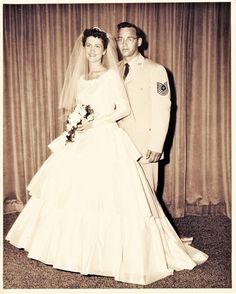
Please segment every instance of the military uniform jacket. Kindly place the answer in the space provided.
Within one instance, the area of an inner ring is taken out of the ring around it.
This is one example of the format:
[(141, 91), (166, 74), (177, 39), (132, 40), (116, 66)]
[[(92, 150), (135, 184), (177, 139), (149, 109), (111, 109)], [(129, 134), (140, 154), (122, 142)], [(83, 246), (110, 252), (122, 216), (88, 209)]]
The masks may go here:
[[(157, 152), (162, 153), (164, 144), (169, 124), (171, 100), (170, 99), (170, 90), (168, 78), (166, 70), (162, 65), (155, 63), (139, 54), (137, 58), (135, 58), (135, 62), (131, 61), (130, 70), (128, 75), (125, 80), (125, 85), (130, 103), (131, 111), (130, 115), (119, 121), (119, 126), (123, 128), (128, 134), (139, 151), (143, 156), (140, 162), (146, 163), (145, 156), (148, 149)], [(122, 60), (119, 64), (121, 72), (123, 73), (124, 63)]]

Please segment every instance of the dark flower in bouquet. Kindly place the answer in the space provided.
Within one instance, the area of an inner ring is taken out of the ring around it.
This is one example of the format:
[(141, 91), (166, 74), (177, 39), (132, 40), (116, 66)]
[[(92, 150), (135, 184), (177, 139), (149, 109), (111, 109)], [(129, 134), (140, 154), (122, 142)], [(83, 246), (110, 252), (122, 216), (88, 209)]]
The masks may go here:
[(90, 105), (88, 105), (80, 104), (76, 106), (74, 110), (71, 114), (70, 113), (66, 122), (66, 143), (70, 142), (74, 142), (75, 136), (76, 136), (76, 132), (78, 128), (79, 124), (80, 126), (84, 120), (91, 121), (95, 120), (94, 119), (94, 112)]

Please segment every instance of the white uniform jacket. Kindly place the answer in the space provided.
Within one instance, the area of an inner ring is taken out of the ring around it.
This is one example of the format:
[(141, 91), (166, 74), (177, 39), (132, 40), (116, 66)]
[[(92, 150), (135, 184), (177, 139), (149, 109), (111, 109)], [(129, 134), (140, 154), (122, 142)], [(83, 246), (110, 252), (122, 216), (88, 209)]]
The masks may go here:
[[(168, 129), (169, 124), (171, 100), (170, 99), (170, 90), (168, 78), (166, 70), (162, 65), (155, 63), (139, 54), (135, 61), (131, 61), (129, 73), (125, 80), (125, 84), (131, 108), (131, 114), (119, 121), (119, 126), (123, 128), (128, 134), (139, 151), (143, 156), (140, 162), (146, 163), (145, 156), (148, 149), (157, 152), (162, 153), (164, 143)], [(122, 60), (119, 64), (121, 72), (123, 73), (124, 63)]]

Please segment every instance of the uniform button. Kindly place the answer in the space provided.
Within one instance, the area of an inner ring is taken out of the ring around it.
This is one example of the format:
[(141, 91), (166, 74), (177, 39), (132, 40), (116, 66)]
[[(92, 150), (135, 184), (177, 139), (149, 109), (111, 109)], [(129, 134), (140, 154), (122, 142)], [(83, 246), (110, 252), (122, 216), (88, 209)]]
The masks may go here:
[(144, 88), (140, 88), (141, 92), (143, 89)]

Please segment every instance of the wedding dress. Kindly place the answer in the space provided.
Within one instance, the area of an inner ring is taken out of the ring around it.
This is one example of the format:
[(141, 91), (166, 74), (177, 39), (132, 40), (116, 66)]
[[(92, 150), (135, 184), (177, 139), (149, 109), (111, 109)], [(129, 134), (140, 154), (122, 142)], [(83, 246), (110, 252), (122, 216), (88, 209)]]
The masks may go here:
[(204, 263), (209, 256), (186, 243), (182, 242), (169, 222), (148, 183), (137, 161), (140, 155), (126, 133), (117, 125), (116, 121), (129, 113), (128, 102), (122, 91), (123, 85), (117, 73), (110, 69), (96, 79), (87, 81), (83, 76), (79, 79), (80, 92), (77, 98), (78, 103), (90, 105), (96, 115), (92, 127), (77, 136), (74, 142), (66, 144), (64, 133), (55, 139), (49, 146), (53, 152), (34, 176), (27, 188), (31, 197), (13, 225), (6, 238), (10, 243), (19, 248), (24, 248), (28, 253), (28, 257), (60, 269), (80, 273), (84, 275), (91, 274), (114, 277), (118, 281), (145, 285), (166, 277), (176, 271), (187, 269), (192, 270), (195, 266)]

